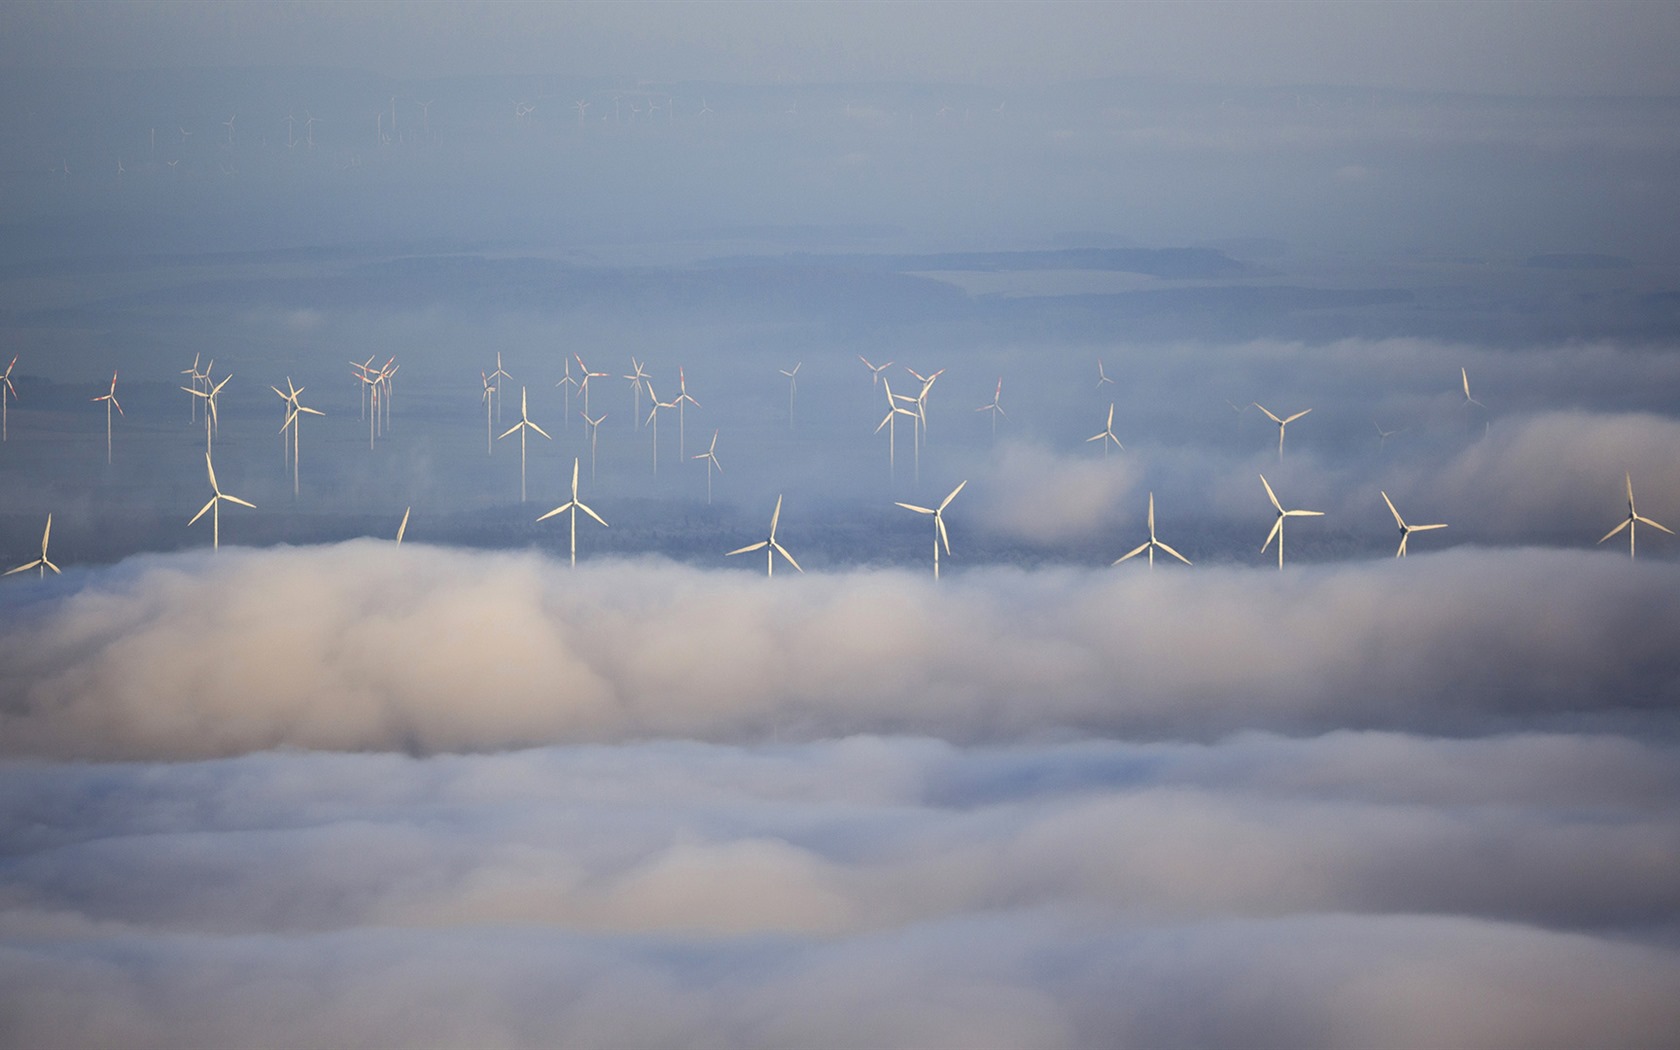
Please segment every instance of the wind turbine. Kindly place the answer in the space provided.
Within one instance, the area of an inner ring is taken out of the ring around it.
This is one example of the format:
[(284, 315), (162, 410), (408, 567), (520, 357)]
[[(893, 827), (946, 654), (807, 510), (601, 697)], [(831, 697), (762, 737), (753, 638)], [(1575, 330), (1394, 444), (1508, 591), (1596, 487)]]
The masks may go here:
[[(300, 418), (301, 414), (311, 414), (324, 417), (324, 412), (302, 405), (298, 398), (304, 388), (294, 388), (289, 377), (287, 377), (289, 396), (284, 395), (290, 407), (286, 420), (280, 431), (283, 436), (289, 426), (292, 431), (292, 451), (291, 455), (294, 479), (294, 497), (298, 496), (299, 484)], [(276, 388), (275, 393), (281, 393)]]
[(491, 423), (492, 407), (495, 388), (486, 374), (481, 369), (481, 379), (483, 386), (481, 400), (485, 407), (486, 415), (487, 455), (493, 455), (493, 447)]
[(657, 414), (660, 409), (678, 408), (678, 401), (666, 402), (659, 402), (649, 381), (648, 386), (650, 399), (652, 403), (646, 424), (651, 426), (652, 436), (652, 466), (654, 475), (657, 476), (657, 454), (658, 446), (657, 423)]
[(1640, 515), (1636, 512), (1631, 482), (1631, 473), (1625, 474), (1626, 482), (1628, 513), (1627, 517), (1613, 529), (1598, 541), (1601, 544), (1625, 528), (1629, 531), (1630, 560), (1635, 557), (1635, 536), (1636, 524), (1641, 523), (1657, 528), (1665, 533), (1674, 534), (1672, 530), (1653, 520)]
[(1114, 384), (1115, 381), (1106, 375), (1102, 359), (1098, 357), (1097, 361), (1098, 367), (1098, 377), (1096, 385), (1099, 390), (1102, 385), (1109, 384)]
[(872, 363), (860, 354), (858, 359), (872, 372), (872, 388), (876, 387), (882, 378), (882, 374), (886, 369), (891, 367), (894, 362), (890, 361), (878, 366)]
[(10, 378), (18, 358), (16, 354), (0, 377), (0, 441), (9, 440), (9, 435), (8, 411), (9, 399), (18, 396)]
[(206, 433), (206, 453), (210, 453), (213, 441), (213, 435), (219, 424), (216, 406), (216, 400), (220, 392), (233, 377), (231, 373), (221, 381), (212, 385), (210, 381), (210, 373), (213, 368), (213, 361), (207, 366), (202, 378), (206, 389), (201, 390), (194, 387), (181, 389), (203, 399), (206, 405), (205, 419)]
[(999, 416), (1007, 416), (1000, 404), (1002, 380), (1001, 376), (998, 381), (992, 402), (978, 407), (975, 411), (991, 413), (992, 435), (995, 441), (996, 433), (996, 423)]
[(579, 126), (582, 127), (584, 123), (586, 112), (589, 107), (590, 103), (584, 100), (579, 100), (573, 104), (578, 111), (579, 121)]
[(115, 406), (119, 414), (125, 414), (115, 396), (115, 389), (117, 378), (117, 372), (114, 368), (109, 391), (106, 395), (102, 395), (89, 399), (93, 402), (105, 401), (107, 408), (107, 457), (108, 465), (112, 460), (112, 425), (111, 408)]
[(521, 438), (521, 502), (526, 502), (526, 430), (534, 430), (546, 439), (553, 440), (548, 434), (528, 419), (525, 387), (522, 387), (521, 406), (521, 414), (519, 422), (500, 435), (498, 439), (504, 438), (518, 431)]
[(1148, 504), (1148, 518), (1149, 540), (1116, 560), (1111, 564), (1116, 565), (1140, 553), (1147, 551), (1148, 564), (1153, 569), (1153, 558), (1155, 549), (1159, 548), (1187, 565), (1193, 564), (1173, 548), (1158, 539), (1155, 532), (1155, 523), (1153, 493), (1150, 492)]
[(932, 387), (936, 381), (943, 373), (944, 369), (938, 370), (925, 377), (907, 367), (906, 370), (922, 384), (920, 389), (913, 402), (917, 405), (919, 420), (919, 429), (918, 442), (924, 442), (928, 427), (926, 412), (927, 400)]
[(254, 505), (240, 498), (222, 493), (218, 486), (209, 451), (206, 452), (206, 460), (208, 476), (213, 495), (200, 511), (189, 520), (188, 528), (208, 511), (212, 513), (213, 525), (213, 549), (219, 549), (219, 504), (223, 501), (231, 502), (254, 509)]
[(1448, 526), (1444, 524), (1409, 525), (1404, 520), (1386, 493), (1382, 492), (1382, 496), (1397, 524), (1400, 532), (1400, 540), (1396, 558), (1404, 557), (1407, 552), (1407, 543), (1409, 536), (1412, 532), (1440, 529)]
[(1407, 428), (1398, 428), (1394, 430), (1385, 430), (1373, 419), (1373, 424), (1379, 435), (1379, 449), (1385, 446), (1387, 438), (1404, 431)]
[(710, 445), (707, 451), (691, 458), (698, 459), (703, 459), (707, 461), (707, 484), (708, 506), (712, 501), (712, 471), (715, 466), (720, 474), (722, 470), (721, 464), (715, 455), (715, 448), (718, 435), (716, 428)]
[[(189, 392), (196, 394), (201, 384), (207, 377), (208, 373), (200, 374), (198, 370), (200, 355), (195, 353), (195, 360), (189, 369), (181, 370), (179, 374), (187, 375), (192, 386)], [(197, 402), (196, 398), (189, 402), (190, 409), (189, 424), (196, 424)]]
[(593, 509), (583, 504), (579, 498), (578, 491), (579, 461), (574, 457), (574, 469), (571, 488), (571, 500), (537, 518), (538, 523), (563, 512), (570, 512), (570, 563), (575, 568), (576, 558), (576, 513), (581, 510), (604, 526), (609, 526)]
[(608, 416), (604, 411), (603, 416), (591, 419), (587, 414), (583, 414), (586, 426), (589, 431), (590, 437), (592, 464), (592, 485), (596, 477), (596, 455), (600, 423)]
[(583, 411), (587, 415), (589, 408), (589, 383), (592, 378), (608, 378), (608, 373), (592, 373), (584, 363), (579, 355), (574, 353), (574, 357), (577, 361), (583, 373), (583, 377), (579, 383), (579, 391), (583, 399)]
[(939, 552), (942, 541), (947, 555), (951, 553), (948, 536), (943, 517), (943, 512), (966, 484), (966, 479), (947, 495), (937, 508), (928, 508), (901, 502), (895, 502), (898, 506), (920, 513), (932, 516), (935, 525), (933, 546), (934, 550), (933, 560), (935, 580), (939, 579)]
[(792, 370), (780, 369), (779, 372), (790, 379), (789, 397), (789, 428), (793, 428), (795, 395), (797, 386), (796, 375), (802, 365), (802, 361), (795, 365)]
[(1094, 441), (1101, 442), (1106, 459), (1107, 451), (1110, 443), (1124, 451), (1124, 447), (1114, 433), (1112, 428), (1115, 406), (1111, 401), (1104, 430), (1086, 439), (1088, 443)]
[(573, 391), (578, 387), (577, 381), (570, 372), (571, 358), (564, 358), (565, 371), (561, 380), (556, 383), (556, 387), (564, 388), (564, 427), (569, 430), (570, 404)]
[(766, 540), (728, 552), (726, 556), (730, 556), (765, 549), (767, 560), (767, 577), (773, 577), (774, 555), (779, 552), (797, 571), (803, 571), (791, 554), (776, 540), (776, 533), (783, 496), (779, 494), (772, 517), (769, 535)]
[(1461, 366), (1461, 376), (1463, 392), (1466, 404), (1475, 405), (1479, 407), (1486, 408), (1487, 407), (1477, 400), (1471, 395), (1470, 388), (1468, 381), (1467, 370)]
[(1257, 402), (1253, 402), (1254, 406), (1258, 408), (1270, 419), (1278, 425), (1279, 431), (1278, 451), (1280, 462), (1283, 458), (1285, 428), (1288, 423), (1300, 418), (1309, 413), (1312, 409), (1302, 410), (1285, 418), (1280, 418)]
[(698, 402), (686, 393), (686, 381), (683, 369), (679, 365), (679, 395), (675, 398), (673, 403), (679, 412), (679, 458), (686, 457), (684, 410), (685, 403), (694, 403), (697, 408), (701, 407)]
[[(882, 381), (888, 401), (888, 411), (875, 430), (875, 434), (884, 427), (889, 430), (889, 480), (893, 479), (895, 475), (895, 420), (897, 415), (902, 414), (912, 418), (913, 426), (918, 425), (918, 414), (900, 406), (899, 396), (893, 395), (890, 388), (890, 381), (883, 376)], [(918, 477), (919, 475), (919, 449), (917, 453)]]
[(1323, 512), (1297, 509), (1284, 510), (1264, 476), (1260, 475), (1269, 499), (1277, 512), (1277, 516), (1261, 552), (1265, 552), (1274, 536), (1278, 543), (1278, 563), (1280, 571), (1284, 564), (1283, 531), (1284, 520), (1291, 516), (1323, 516)]
[(50, 561), (48, 557), (48, 548), (52, 518), (51, 512), (49, 513), (42, 539), (40, 558), (6, 571), (3, 576), (25, 571), (31, 568), (39, 568), (39, 575), (44, 578), (45, 571), (49, 568), (56, 574), (61, 574), (60, 568)]
[(649, 374), (644, 371), (643, 364), (632, 357), (633, 373), (621, 377), (631, 382), (633, 398), (633, 420), (639, 427), (641, 418), (639, 407), (639, 401), (644, 385), (650, 382)]
[(502, 355), (498, 350), (495, 370), (488, 375), (495, 394), (496, 406), (496, 421), (499, 426), (502, 417), (500, 391), (500, 378), (511, 378), (510, 374), (506, 373), (502, 365)]

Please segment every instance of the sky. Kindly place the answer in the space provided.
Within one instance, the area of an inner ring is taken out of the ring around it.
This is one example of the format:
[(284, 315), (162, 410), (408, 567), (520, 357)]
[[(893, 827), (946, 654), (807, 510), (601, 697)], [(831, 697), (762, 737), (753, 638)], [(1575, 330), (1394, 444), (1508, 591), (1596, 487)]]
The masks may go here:
[[(1672, 4), (114, 4), (6, 4), (0, 41), (0, 367), (12, 361), (0, 451), (0, 570), (53, 561), (0, 579), (0, 1047), (119, 1045), (784, 1046), (1672, 1046), (1680, 1029), (1680, 660), (1675, 651), (1680, 515), (1679, 6)], [(212, 429), (187, 390), (195, 370), (225, 382)], [(375, 419), (351, 363), (394, 375)], [(287, 384), (316, 415), (283, 443)], [(928, 508), (950, 495), (936, 581)], [(601, 521), (539, 520), (574, 495)], [(772, 530), (801, 568), (748, 551)], [(1153, 535), (1189, 560), (1129, 558)], [(208, 456), (225, 503), (212, 550)]]

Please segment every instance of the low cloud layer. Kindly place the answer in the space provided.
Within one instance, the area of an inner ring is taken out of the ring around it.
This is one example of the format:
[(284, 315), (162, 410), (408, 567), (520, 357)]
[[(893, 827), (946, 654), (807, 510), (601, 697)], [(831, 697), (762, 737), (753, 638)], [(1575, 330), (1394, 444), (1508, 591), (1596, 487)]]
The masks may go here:
[(920, 572), (886, 570), (766, 580), (748, 571), (708, 571), (658, 560), (585, 564), (574, 571), (540, 554), (476, 553), (360, 540), (331, 547), (139, 558), (11, 606), (0, 634), (0, 748), (13, 755), (109, 758), (200, 758), (276, 747), (439, 752), (665, 736), (725, 741), (911, 731), (973, 742), (1066, 731), (1200, 738), (1250, 727), (1310, 731), (1347, 725), (1475, 732), (1548, 718), (1611, 720), (1652, 716), (1673, 704), (1680, 677), (1673, 563), (1631, 563), (1610, 553), (1456, 550), (1424, 557), (1276, 571), (1258, 569), (972, 570), (936, 583)]

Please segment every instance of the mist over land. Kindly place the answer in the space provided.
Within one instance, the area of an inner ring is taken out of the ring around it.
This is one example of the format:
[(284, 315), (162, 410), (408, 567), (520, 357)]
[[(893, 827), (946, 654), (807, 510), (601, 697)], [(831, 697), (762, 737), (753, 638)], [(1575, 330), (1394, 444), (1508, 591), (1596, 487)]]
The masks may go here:
[[(1176, 66), (1153, 9), (1077, 33), (1079, 8), (1003, 7), (940, 32), (913, 7), (890, 33), (875, 12), (658, 5), (633, 63), (611, 7), (570, 6), (564, 34), (513, 7), (424, 9), (430, 23), (274, 8), (179, 33), (186, 8), (14, 9), (0, 19), (0, 367), (17, 355), (0, 458), (0, 570), (36, 558), (50, 513), (52, 573), (0, 580), (0, 1045), (1667, 1046), (1680, 1030), (1678, 540), (1644, 524), (1597, 543), (1630, 512), (1680, 529), (1680, 262), (1673, 243), (1680, 95), (1654, 54), (1674, 19), (1631, 8), (1640, 41), (1535, 8), (1496, 26), (1473, 8), (1439, 8), (1462, 42), (1397, 65), (1371, 51), (1369, 12), (1227, 6), (1222, 40), (1298, 40), (1288, 76), (1215, 45), (1226, 65)], [(210, 551), (206, 433), (182, 371), (213, 360), (221, 394), (214, 460), (226, 546)], [(370, 424), (351, 362), (397, 363), (388, 427)], [(287, 381), (304, 388), (297, 496), (280, 437)], [(893, 504), (935, 506), (959, 484), (935, 583), (929, 519)], [(764, 539), (779, 498), (777, 537), (804, 569), (724, 553)], [(610, 524), (579, 520), (575, 569), (562, 516), (576, 461), (580, 497)], [(1194, 563), (1111, 562), (1148, 540), (1151, 496), (1158, 537)], [(895, 416), (863, 356), (898, 395), (925, 393), (925, 423)], [(1291, 509), (1279, 573), (1262, 475)], [(727, 71), (678, 44), (731, 28)], [(596, 443), (563, 381), (590, 369)], [(1443, 31), (1393, 10), (1389, 43)], [(1402, 561), (1385, 493), (1418, 532)], [(114, 368), (121, 405), (107, 447), (103, 404)], [(520, 488), (520, 391), (534, 423)], [(484, 402), (498, 357), (511, 378)]]

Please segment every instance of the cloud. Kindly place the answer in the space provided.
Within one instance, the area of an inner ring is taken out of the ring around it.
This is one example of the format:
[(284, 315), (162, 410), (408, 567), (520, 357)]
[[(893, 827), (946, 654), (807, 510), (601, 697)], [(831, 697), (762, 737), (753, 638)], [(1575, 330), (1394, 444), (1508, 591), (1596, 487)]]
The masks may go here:
[(1671, 744), (1604, 735), (1526, 733), (1467, 740), (1339, 731), (1299, 740), (1253, 732), (1206, 744), (1092, 740), (963, 747), (924, 737), (865, 737), (758, 747), (662, 741), (436, 757), (284, 751), (181, 764), (10, 763), (0, 767), (0, 830), (12, 848), (0, 887), (0, 975), (13, 995), (4, 1041), (15, 1045), (166, 1044), (417, 1042), (457, 1044), (964, 1045), (1361, 1044), (1393, 1039), (1412, 1045), (1657, 1045), (1680, 1018), (1671, 993), (1680, 961), (1662, 933), (1678, 902), (1680, 754)]
[(1061, 455), (1041, 445), (1008, 440), (995, 455), (992, 469), (981, 484), (979, 514), (988, 527), (1003, 535), (1048, 544), (1088, 536), (1111, 524), (1119, 505), (1137, 483), (1138, 468), (1129, 461), (1086, 455)]
[(919, 570), (814, 574), (768, 584), (754, 573), (699, 569), (658, 560), (587, 562), (575, 571), (542, 555), (468, 552), (362, 540), (327, 547), (143, 557), (71, 581), (42, 597), (21, 597), (0, 618), (0, 747), (10, 754), (70, 757), (203, 757), (285, 746), (341, 750), (464, 751), (659, 736), (739, 740), (910, 730), (970, 741), (1066, 730), (1203, 737), (1246, 727), (1488, 727), (1510, 719), (1623, 717), (1661, 708), (1680, 678), (1670, 594), (1679, 568), (1592, 552), (1472, 551), (1274, 572), (1232, 567), (1166, 571), (981, 569), (952, 574), (936, 585)]

